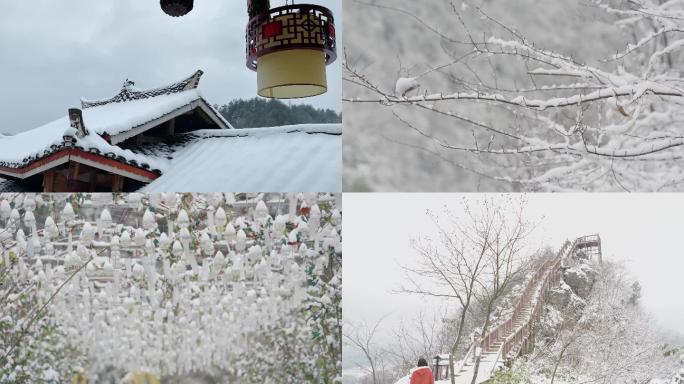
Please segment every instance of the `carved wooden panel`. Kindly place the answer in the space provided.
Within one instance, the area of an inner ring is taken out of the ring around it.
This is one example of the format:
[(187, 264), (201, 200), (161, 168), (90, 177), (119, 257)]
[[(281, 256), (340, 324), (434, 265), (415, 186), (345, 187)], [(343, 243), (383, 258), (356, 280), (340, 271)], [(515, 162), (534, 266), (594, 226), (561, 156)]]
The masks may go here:
[(247, 45), (247, 66), (255, 71), (257, 58), (263, 55), (281, 50), (296, 49), (314, 49), (323, 51), (326, 55), (326, 63), (330, 65), (336, 58), (336, 38), (334, 22), (334, 18), (331, 11), (324, 7), (306, 4), (296, 4), (272, 9), (267, 13), (263, 13), (251, 19), (247, 29), (246, 39)]

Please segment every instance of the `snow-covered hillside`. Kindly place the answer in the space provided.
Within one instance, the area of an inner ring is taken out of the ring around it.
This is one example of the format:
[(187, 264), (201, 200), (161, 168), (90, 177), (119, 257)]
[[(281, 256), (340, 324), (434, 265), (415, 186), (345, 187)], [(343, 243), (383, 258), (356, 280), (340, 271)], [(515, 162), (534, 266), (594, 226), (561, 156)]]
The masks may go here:
[[(505, 384), (539, 384), (546, 383), (571, 384), (591, 382), (606, 384), (640, 383), (657, 384), (681, 384), (684, 377), (684, 345), (672, 344), (668, 333), (659, 327), (641, 305), (641, 285), (629, 275), (623, 264), (610, 261), (599, 262), (581, 251), (564, 261), (558, 281), (550, 290), (538, 322), (534, 326), (534, 333), (529, 350), (507, 364), (489, 358), (490, 354), (485, 352), (476, 383)], [(400, 353), (396, 345), (382, 346), (370, 344), (377, 363), (383, 361), (378, 373), (382, 378), (378, 383), (397, 384), (408, 384), (407, 370), (393, 364)], [(455, 320), (447, 316), (441, 329), (424, 322), (418, 323), (419, 329), (397, 331), (398, 337), (408, 337), (402, 332), (409, 332), (408, 338), (419, 344), (438, 339), (455, 337), (445, 325)], [(494, 318), (494, 324), (504, 321), (510, 313), (509, 306), (516, 302), (522, 291), (522, 285), (515, 285), (499, 303)], [(455, 365), (460, 368), (455, 383), (472, 383), (472, 357), (465, 357), (460, 353), (455, 360)], [(370, 368), (356, 370), (357, 374), (347, 376), (345, 383), (368, 383)], [(436, 383), (446, 384), (452, 381), (444, 379)], [(443, 360), (449, 355), (442, 355)]]

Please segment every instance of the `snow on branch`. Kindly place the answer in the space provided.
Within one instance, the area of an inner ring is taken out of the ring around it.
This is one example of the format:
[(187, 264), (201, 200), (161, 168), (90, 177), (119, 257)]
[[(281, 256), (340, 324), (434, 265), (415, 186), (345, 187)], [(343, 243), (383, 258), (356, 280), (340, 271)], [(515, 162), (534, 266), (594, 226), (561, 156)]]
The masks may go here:
[[(681, 187), (684, 171), (680, 161), (684, 156), (684, 69), (679, 64), (684, 58), (684, 38), (679, 38), (684, 29), (684, 0), (672, 0), (657, 4), (650, 2), (627, 2), (618, 6), (597, 0), (594, 7), (611, 14), (612, 22), (634, 41), (608, 60), (598, 57), (583, 63), (559, 48), (543, 47), (504, 22), (491, 17), (482, 7), (472, 7), (470, 18), (460, 14), (468, 10), (452, 7), (456, 29), (463, 34), (453, 51), (444, 51), (450, 57), (437, 66), (432, 55), (415, 74), (403, 73), (391, 84), (375, 79), (345, 59), (343, 75), (351, 90), (342, 99), (351, 106), (364, 104), (392, 110), (391, 118), (418, 135), (420, 141), (409, 146), (479, 176), (486, 175), (496, 180), (513, 180), (517, 185), (530, 190), (644, 190), (677, 189)], [(433, 26), (421, 32), (445, 42)], [(416, 114), (396, 113), (399, 109), (415, 110)], [(425, 27), (433, 24), (412, 14)], [(391, 142), (401, 144), (401, 140), (391, 138)]]
[[(603, 99), (630, 96), (632, 102), (648, 94), (662, 96), (670, 96), (683, 97), (684, 93), (675, 88), (648, 81), (629, 86), (603, 88), (587, 94), (577, 94), (565, 97), (560, 97), (548, 99), (528, 99), (523, 96), (518, 96), (514, 98), (507, 98), (500, 94), (496, 94), (464, 92), (458, 92), (445, 94), (441, 93), (408, 97), (399, 97), (387, 95), (381, 99), (374, 98), (370, 99), (346, 99), (346, 101), (361, 103), (375, 103), (379, 102), (400, 103), (412, 103), (457, 100), (502, 103), (521, 107), (534, 108), (542, 111), (551, 108), (574, 106), (584, 103), (588, 103)], [(416, 82), (410, 82), (412, 88), (406, 87), (403, 81), (397, 84), (397, 89), (408, 90), (418, 87)]]

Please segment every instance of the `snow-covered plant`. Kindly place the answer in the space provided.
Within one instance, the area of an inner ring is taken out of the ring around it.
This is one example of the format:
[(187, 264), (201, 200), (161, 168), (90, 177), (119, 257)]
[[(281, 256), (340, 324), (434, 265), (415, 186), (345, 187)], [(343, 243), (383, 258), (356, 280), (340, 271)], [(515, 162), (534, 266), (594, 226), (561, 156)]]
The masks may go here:
[[(84, 360), (77, 346), (70, 342), (49, 315), (47, 309), (50, 299), (41, 293), (45, 274), (38, 272), (27, 263), (27, 252), (35, 252), (37, 247), (33, 233), (27, 241), (16, 217), (32, 217), (34, 213), (39, 214), (49, 209), (49, 205), (44, 204), (40, 196), (28, 195), (6, 195), (0, 201), (0, 210), (12, 209), (16, 214), (13, 221), (7, 214), (7, 221), (0, 228), (1, 255), (0, 260), (0, 383), (61, 383), (70, 381), (74, 371), (82, 364)], [(10, 232), (17, 230), (16, 238)], [(42, 267), (42, 262), (36, 261), (38, 267)], [(59, 286), (54, 293), (59, 293)]]
[(529, 373), (519, 370), (497, 370), (493, 375), (490, 381), (487, 382), (490, 384), (527, 384), (531, 383), (529, 379)]
[[(327, 194), (286, 195), (278, 194), (155, 194), (99, 195), (46, 195), (48, 210), (34, 217), (23, 213), (23, 229), (8, 221), (5, 228), (16, 233), (3, 244), (11, 253), (19, 276), (27, 276), (36, 283), (35, 299), (44, 305), (51, 329), (81, 353), (77, 359), (65, 354), (66, 345), (54, 343), (56, 361), (45, 365), (48, 369), (67, 366), (66, 376), (79, 372), (91, 380), (103, 380), (114, 372), (139, 373), (179, 377), (195, 371), (247, 383), (274, 383), (311, 381), (332, 383), (339, 380), (341, 296), (341, 213), (335, 209), (340, 197)], [(3, 251), (4, 260), (10, 258), (10, 252)]]
[[(604, 12), (608, 21), (617, 25), (631, 42), (609, 57), (591, 57), (591, 52), (584, 52), (592, 61), (582, 61), (552, 46), (544, 47), (535, 42), (541, 36), (526, 36), (519, 30), (494, 17), (481, 5), (448, 3), (453, 17), (448, 29), (435, 27), (429, 18), (423, 18), (403, 9), (380, 5), (394, 27), (403, 28), (402, 21), (416, 22), (417, 28), (405, 30), (437, 40), (448, 58), (443, 63), (425, 62), (427, 69), (415, 75), (402, 74), (394, 86), (384, 87), (354, 65), (349, 56), (345, 59), (345, 80), (354, 91), (344, 100), (357, 109), (361, 103), (391, 109), (395, 121), (386, 123), (415, 131), (415, 141), (407, 142), (394, 133), (388, 139), (432, 155), (455, 167), (514, 189), (554, 191), (563, 190), (607, 190), (650, 191), (679, 190), (684, 179), (681, 159), (684, 152), (684, 66), (684, 3), (676, 1), (634, 0), (626, 1), (592, 0), (585, 12)], [(543, 4), (557, 9), (569, 6), (560, 1)], [(426, 51), (425, 56), (433, 60), (435, 55)], [(420, 50), (423, 45), (417, 44), (410, 49)]]

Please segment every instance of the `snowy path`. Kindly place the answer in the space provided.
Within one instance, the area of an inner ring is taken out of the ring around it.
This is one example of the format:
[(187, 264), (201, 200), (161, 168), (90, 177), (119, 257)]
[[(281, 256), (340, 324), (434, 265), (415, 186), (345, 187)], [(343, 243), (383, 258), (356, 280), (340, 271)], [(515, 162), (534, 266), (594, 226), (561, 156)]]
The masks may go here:
[[(489, 353), (483, 355), (478, 373), (478, 378), (476, 383), (482, 383), (486, 381), (490, 378), (491, 374), (496, 368), (502, 366), (501, 362), (497, 359), (498, 351), (497, 352)], [(474, 366), (471, 362), (470, 364), (465, 364), (464, 368), (461, 372), (455, 379), (455, 384), (471, 384)], [(409, 376), (405, 376), (394, 384), (409, 384)], [(436, 382), (436, 384), (450, 384), (450, 380), (441, 380)]]

